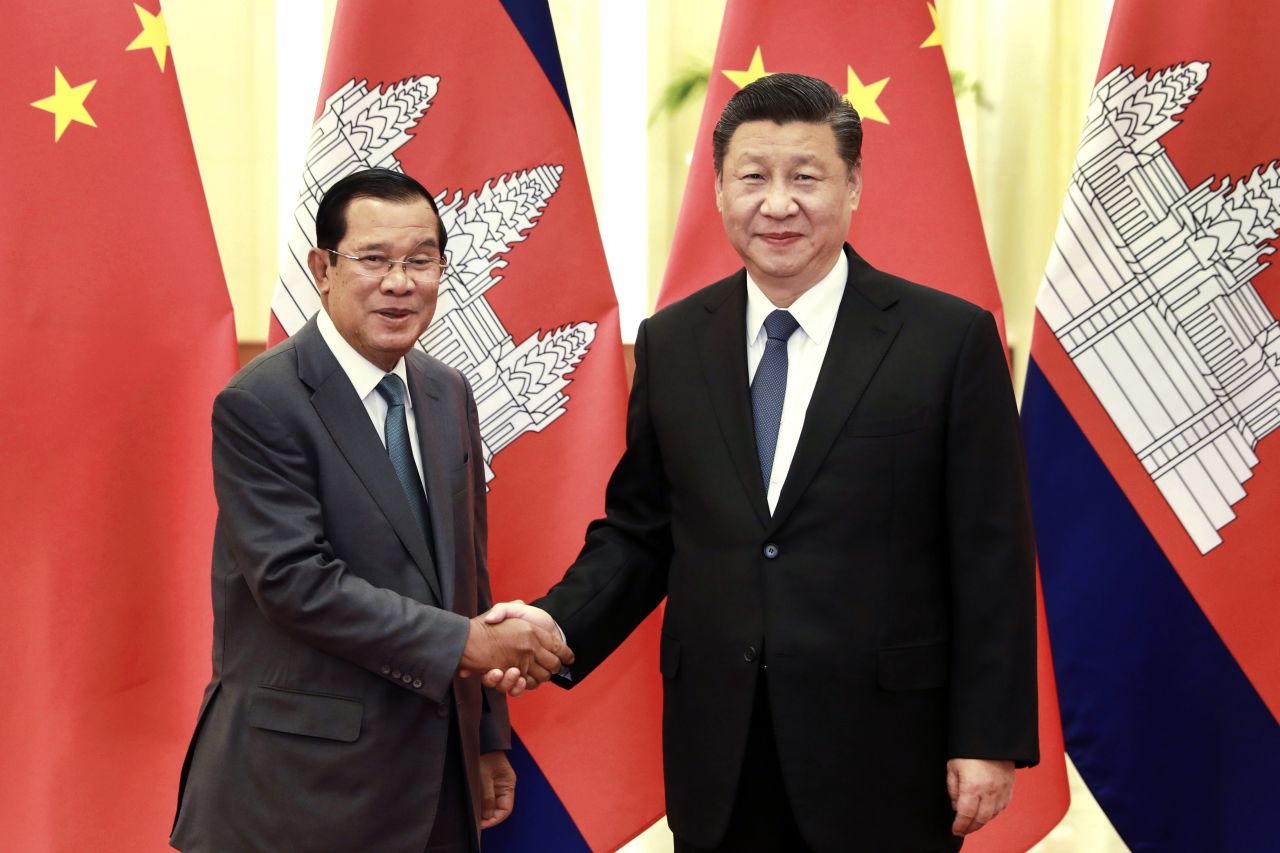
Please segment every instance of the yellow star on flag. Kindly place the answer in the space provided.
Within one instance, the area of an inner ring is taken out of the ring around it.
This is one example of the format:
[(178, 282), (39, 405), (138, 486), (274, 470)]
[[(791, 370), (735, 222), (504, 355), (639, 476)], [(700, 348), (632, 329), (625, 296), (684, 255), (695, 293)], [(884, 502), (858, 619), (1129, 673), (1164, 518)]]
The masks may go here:
[(938, 14), (936, 5), (930, 1), (927, 5), (933, 24), (933, 30), (923, 43), (919, 46), (922, 48), (934, 46), (942, 47), (943, 45), (941, 30), (939, 26)]
[(770, 76), (769, 72), (765, 71), (761, 48), (758, 46), (747, 70), (725, 70), (721, 72), (740, 89), (757, 80), (766, 76)]
[(169, 39), (162, 11), (154, 15), (135, 3), (134, 7), (143, 28), (141, 33), (127, 46), (126, 51), (148, 49), (152, 50), (161, 71), (165, 70), (167, 51), (169, 47)]
[(73, 87), (66, 80), (59, 68), (55, 65), (55, 91), (53, 95), (31, 103), (33, 107), (53, 113), (55, 117), (55, 142), (59, 141), (64, 132), (73, 120), (96, 128), (96, 124), (85, 107), (84, 102), (97, 81), (93, 80)]
[(884, 78), (876, 82), (864, 86), (851, 66), (847, 66), (847, 80), (848, 90), (845, 97), (858, 113), (862, 120), (871, 120), (889, 124), (888, 118), (878, 105), (876, 101), (891, 78)]

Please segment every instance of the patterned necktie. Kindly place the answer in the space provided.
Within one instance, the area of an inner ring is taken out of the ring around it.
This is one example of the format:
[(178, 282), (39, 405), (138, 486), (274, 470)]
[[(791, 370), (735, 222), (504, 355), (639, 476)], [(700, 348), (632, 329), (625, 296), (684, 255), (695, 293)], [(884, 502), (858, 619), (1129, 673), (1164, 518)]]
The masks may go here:
[(385, 423), (385, 445), (396, 475), (428, 543), (434, 554), (433, 537), (428, 513), (424, 488), (414, 459), (408, 430), (405, 403), (406, 388), (402, 380), (395, 374), (387, 373), (375, 388), (388, 405)]
[(763, 481), (767, 493), (776, 449), (787, 382), (788, 362), (787, 348), (789, 339), (799, 326), (795, 318), (786, 310), (775, 310), (763, 321), (767, 337), (764, 354), (757, 368), (751, 387), (756, 442)]

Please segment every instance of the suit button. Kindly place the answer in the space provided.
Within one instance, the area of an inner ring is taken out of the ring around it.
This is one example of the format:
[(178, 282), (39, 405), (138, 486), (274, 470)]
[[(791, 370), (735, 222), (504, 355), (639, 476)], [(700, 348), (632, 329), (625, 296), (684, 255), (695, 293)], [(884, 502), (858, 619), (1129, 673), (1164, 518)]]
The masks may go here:
[(774, 543), (767, 543), (763, 549), (763, 553), (766, 558), (771, 560), (776, 558), (779, 554), (779, 547)]
[(747, 662), (753, 662), (757, 656), (757, 649), (753, 646), (748, 646), (743, 655), (743, 659)]
[(423, 685), (423, 683), (420, 679), (416, 679), (412, 682), (412, 686), (416, 689), (420, 689)]
[(391, 667), (388, 665), (382, 665), (381, 670), (382, 674), (387, 675), (391, 674)]
[(409, 674), (405, 674), (400, 678), (404, 683), (409, 684), (413, 682), (413, 677)]
[(401, 678), (402, 673), (397, 669), (391, 671), (392, 678), (397, 679)]

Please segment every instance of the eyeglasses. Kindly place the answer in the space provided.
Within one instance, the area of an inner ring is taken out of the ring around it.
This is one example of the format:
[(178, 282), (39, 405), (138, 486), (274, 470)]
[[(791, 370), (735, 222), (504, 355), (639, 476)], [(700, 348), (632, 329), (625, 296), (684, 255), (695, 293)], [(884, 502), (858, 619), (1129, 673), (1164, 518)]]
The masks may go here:
[(329, 253), (354, 261), (356, 265), (356, 273), (364, 277), (381, 279), (388, 275), (396, 264), (402, 266), (407, 276), (416, 282), (427, 283), (439, 281), (450, 260), (445, 256), (437, 257), (425, 255), (415, 255), (403, 260), (395, 260), (379, 254), (371, 254), (359, 256), (351, 255), (332, 249), (325, 249)]

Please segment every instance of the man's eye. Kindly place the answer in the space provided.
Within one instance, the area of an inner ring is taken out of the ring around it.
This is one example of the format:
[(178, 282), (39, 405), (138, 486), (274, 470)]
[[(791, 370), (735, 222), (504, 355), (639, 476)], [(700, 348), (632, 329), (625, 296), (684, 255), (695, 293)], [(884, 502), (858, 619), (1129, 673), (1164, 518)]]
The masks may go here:
[(800, 182), (810, 182), (816, 180), (814, 176), (807, 174), (800, 174), (796, 176), (796, 180)]
[(742, 180), (750, 182), (758, 182), (763, 180), (763, 176), (758, 173), (747, 173), (742, 176)]
[(386, 265), (387, 259), (385, 256), (377, 255), (366, 255), (359, 257), (358, 262), (365, 266), (372, 268), (379, 268)]
[(408, 259), (407, 264), (412, 270), (423, 271), (430, 269), (436, 265), (438, 259), (428, 256), (416, 256)]

